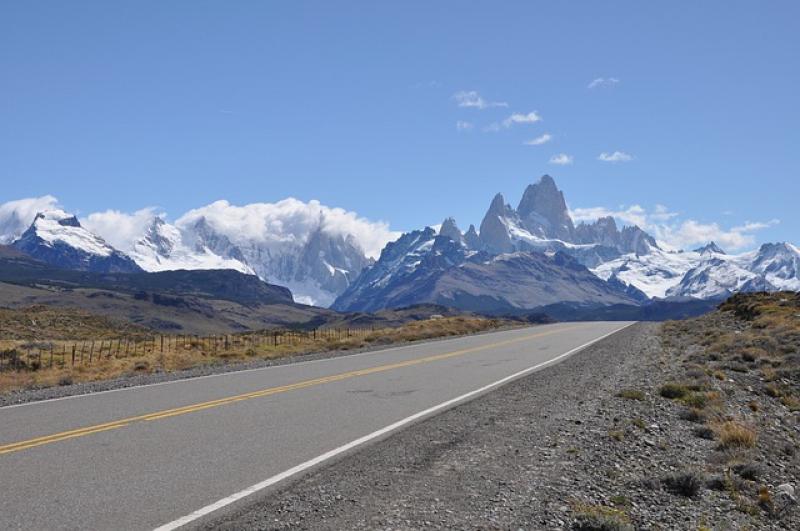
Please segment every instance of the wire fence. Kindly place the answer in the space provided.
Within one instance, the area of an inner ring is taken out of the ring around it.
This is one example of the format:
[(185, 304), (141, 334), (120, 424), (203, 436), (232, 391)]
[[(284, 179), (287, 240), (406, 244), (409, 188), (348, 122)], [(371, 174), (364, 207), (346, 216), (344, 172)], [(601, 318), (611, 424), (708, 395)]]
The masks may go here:
[(35, 371), (52, 367), (62, 368), (89, 365), (105, 360), (138, 357), (154, 354), (167, 354), (195, 351), (208, 355), (214, 355), (242, 350), (296, 345), (320, 342), (337, 341), (354, 337), (364, 337), (374, 332), (374, 328), (347, 328), (314, 329), (306, 331), (288, 330), (275, 330), (234, 334), (206, 335), (156, 335), (136, 338), (124, 337), (112, 339), (88, 340), (16, 341), (4, 341), (13, 345), (0, 350), (0, 372), (20, 371)]

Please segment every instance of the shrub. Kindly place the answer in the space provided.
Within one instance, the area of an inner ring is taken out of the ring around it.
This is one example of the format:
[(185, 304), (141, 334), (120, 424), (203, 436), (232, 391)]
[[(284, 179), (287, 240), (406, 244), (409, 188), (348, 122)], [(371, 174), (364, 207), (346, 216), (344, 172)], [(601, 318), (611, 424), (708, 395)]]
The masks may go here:
[(689, 406), (700, 409), (704, 408), (708, 404), (709, 399), (708, 395), (705, 393), (692, 392), (680, 398), (680, 400)]
[(695, 497), (701, 490), (704, 484), (704, 480), (700, 474), (692, 471), (690, 471), (671, 475), (664, 478), (663, 483), (669, 491), (682, 496), (689, 497)]
[(758, 464), (752, 463), (743, 463), (745, 464), (740, 464), (733, 467), (734, 472), (738, 474), (741, 478), (752, 481), (756, 481), (761, 475), (761, 469)]
[(745, 362), (754, 362), (767, 354), (763, 349), (755, 348), (748, 348), (743, 351), (741, 355), (741, 359)]
[(73, 383), (73, 377), (70, 375), (64, 375), (59, 378), (58, 383), (59, 386), (65, 386), (72, 385)]
[(665, 384), (660, 388), (659, 392), (661, 396), (666, 398), (673, 399), (681, 398), (685, 396), (690, 392), (687, 386), (677, 383), (671, 382)]
[(681, 411), (680, 415), (682, 419), (698, 423), (702, 423), (706, 421), (706, 415), (702, 410), (695, 407), (691, 407), (693, 408), (688, 408)]
[(758, 504), (765, 510), (769, 512), (773, 511), (774, 505), (771, 494), (768, 487), (763, 485), (759, 488), (758, 495)]
[(582, 505), (577, 506), (574, 510), (576, 514), (576, 519), (573, 529), (580, 531), (631, 531), (634, 529), (626, 512), (620, 509), (602, 506)]
[(727, 421), (716, 424), (713, 428), (719, 439), (720, 443), (720, 449), (745, 448), (751, 448), (755, 446), (757, 441), (757, 435), (754, 430), (736, 421)]
[(643, 391), (630, 389), (626, 389), (621, 391), (617, 395), (618, 397), (632, 400), (636, 400), (641, 401), (645, 399), (645, 395)]
[(707, 426), (698, 426), (693, 429), (693, 433), (698, 437), (703, 439), (712, 440), (714, 439), (714, 431)]
[(617, 430), (615, 431), (609, 431), (609, 436), (613, 439), (619, 442), (623, 441), (624, 439), (624, 432)]
[(626, 497), (622, 495), (615, 495), (610, 497), (610, 502), (617, 506), (626, 506), (630, 505), (630, 502), (627, 497)]
[(796, 411), (800, 411), (800, 399), (794, 396), (788, 395), (783, 395), (780, 400), (783, 405), (787, 407), (790, 411), (794, 412)]
[(771, 382), (777, 379), (777, 372), (771, 367), (763, 367), (761, 370), (763, 379), (768, 382)]

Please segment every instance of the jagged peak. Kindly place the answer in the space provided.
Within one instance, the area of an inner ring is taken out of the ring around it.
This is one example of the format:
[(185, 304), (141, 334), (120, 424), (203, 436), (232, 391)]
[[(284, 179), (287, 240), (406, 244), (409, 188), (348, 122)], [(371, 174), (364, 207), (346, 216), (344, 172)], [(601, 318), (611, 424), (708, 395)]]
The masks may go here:
[(724, 250), (720, 247), (713, 241), (712, 241), (707, 244), (694, 250), (696, 252), (703, 254), (726, 254)]
[(540, 178), (538, 182), (539, 185), (551, 186), (555, 188), (556, 188), (556, 184), (554, 179), (549, 174), (545, 174), (540, 177)]
[(451, 216), (444, 219), (441, 226), (443, 228), (447, 227), (450, 228), (457, 228), (457, 224), (455, 218)]
[(615, 230), (617, 227), (616, 222), (613, 216), (605, 216), (597, 219), (595, 224), (599, 226), (606, 226), (613, 227)]
[(439, 231), (439, 235), (447, 237), (455, 241), (461, 242), (463, 238), (463, 235), (458, 227), (454, 218), (452, 217), (447, 217), (443, 222), (441, 226)]
[(491, 203), (490, 202), (489, 212), (495, 212), (499, 213), (504, 211), (510, 205), (507, 205), (503, 196), (502, 193), (497, 193), (494, 197)]
[(154, 216), (151, 222), (151, 227), (158, 227), (162, 226), (166, 224), (166, 221), (159, 215), (155, 215), (157, 216)]

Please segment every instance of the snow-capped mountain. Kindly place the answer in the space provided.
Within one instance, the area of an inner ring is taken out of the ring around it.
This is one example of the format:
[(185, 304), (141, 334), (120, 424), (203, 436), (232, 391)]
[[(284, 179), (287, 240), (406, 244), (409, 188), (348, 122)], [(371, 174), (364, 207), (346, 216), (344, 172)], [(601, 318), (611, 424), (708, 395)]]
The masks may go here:
[[(372, 261), (364, 246), (375, 247), (376, 241), (381, 247), (394, 236), (383, 225), (370, 222), (343, 210), (326, 207), (315, 201), (305, 203), (290, 198), (274, 204), (260, 203), (238, 206), (221, 201), (190, 211), (171, 224), (153, 213), (141, 235), (123, 249), (145, 270), (156, 271), (175, 269), (232, 269), (258, 276), (268, 282), (288, 287), (297, 302), (322, 306), (329, 306)], [(113, 224), (104, 223), (97, 227), (112, 231)]]
[(180, 229), (164, 221), (160, 216), (155, 216), (143, 236), (134, 242), (129, 252), (130, 256), (146, 271), (186, 270), (205, 269), (231, 269), (248, 274), (256, 273), (241, 260), (234, 258), (225, 258), (216, 254), (203, 245), (197, 245), (191, 247), (184, 243), (184, 235)]
[(297, 302), (345, 309), (376, 309), (382, 305), (434, 301), (475, 308), (534, 307), (559, 299), (576, 303), (612, 301), (633, 303), (656, 299), (718, 299), (737, 291), (768, 290), (800, 290), (800, 249), (789, 243), (764, 244), (758, 250), (736, 255), (727, 254), (713, 242), (691, 251), (673, 251), (637, 226), (620, 226), (613, 217), (602, 217), (591, 223), (573, 223), (563, 192), (547, 174), (526, 188), (516, 209), (499, 194), (492, 199), (478, 230), (472, 225), (463, 233), (453, 218), (445, 219), (438, 231), (430, 228), (408, 233), (399, 238), (384, 223), (370, 222), (351, 212), (293, 199), (237, 206), (222, 200), (188, 212), (171, 224), (148, 208), (131, 215), (113, 211), (94, 214), (81, 221), (60, 209), (52, 196), (8, 202), (0, 206), (0, 242), (12, 242), (17, 249), (58, 267), (102, 272), (159, 271), (182, 269), (233, 269), (291, 289)]
[(106, 241), (82, 227), (77, 218), (61, 210), (48, 210), (37, 214), (29, 228), (12, 244), (13, 247), (36, 259), (61, 268), (105, 273), (126, 272), (138, 272), (142, 270), (132, 259), (110, 246)]
[[(450, 303), (473, 309), (503, 306), (527, 308), (550, 304), (552, 294), (560, 302), (600, 303), (604, 301), (642, 303), (652, 299), (717, 299), (741, 290), (800, 290), (800, 251), (791, 244), (765, 244), (757, 252), (729, 255), (713, 242), (693, 251), (670, 251), (638, 226), (618, 226), (613, 217), (603, 217), (592, 223), (573, 224), (564, 196), (550, 176), (546, 175), (527, 187), (516, 210), (498, 193), (491, 202), (478, 231), (472, 226), (463, 234), (452, 217), (444, 220), (438, 233), (431, 228), (406, 234), (385, 248), (377, 263), (364, 271), (359, 279), (338, 298), (333, 307), (339, 309), (373, 309), (417, 302)], [(574, 272), (583, 265), (602, 281), (602, 286), (586, 290), (586, 279), (575, 277), (571, 281), (581, 283), (580, 289), (570, 291), (564, 281), (564, 268)], [(549, 287), (549, 291), (530, 287), (538, 282)], [(539, 260), (538, 269), (528, 262)], [(549, 267), (543, 267), (544, 259), (550, 259)]]
[[(130, 216), (115, 211), (93, 214), (85, 220), (92, 231), (81, 225), (77, 218), (59, 209), (51, 209), (39, 214), (22, 235), (19, 227), (22, 216), (27, 214), (14, 203), (0, 219), (0, 224), (9, 230), (0, 235), (24, 252), (63, 268), (99, 271), (153, 271), (211, 269), (230, 269), (259, 276), (265, 281), (288, 287), (297, 302), (327, 307), (373, 260), (366, 254), (365, 245), (374, 253), (394, 236), (384, 224), (370, 222), (344, 210), (326, 207), (315, 201), (307, 203), (288, 199), (273, 204), (261, 203), (237, 207), (221, 201), (190, 211), (171, 224), (149, 208)], [(116, 248), (107, 242), (114, 240)]]
[(545, 253), (518, 251), (497, 254), (469, 249), (452, 219), (448, 217), (438, 234), (431, 227), (405, 234), (395, 242), (388, 244), (375, 264), (367, 269), (334, 303), (333, 308), (346, 311), (374, 311), (385, 308), (395, 308), (422, 303), (432, 303), (481, 312), (506, 312), (560, 302), (607, 305), (621, 303), (634, 304), (636, 300), (626, 293), (627, 286), (610, 284), (598, 278), (571, 257), (561, 252)]
[(538, 182), (527, 187), (517, 208), (513, 208), (505, 202), (502, 194), (497, 194), (492, 201), (480, 227), (480, 248), (493, 253), (502, 253), (514, 251), (560, 251), (570, 255), (589, 268), (627, 253), (643, 255), (659, 248), (654, 238), (636, 226), (626, 226), (620, 231), (612, 217), (602, 218), (591, 224), (580, 223), (576, 228), (571, 218), (563, 195), (550, 175), (544, 175)]
[(217, 223), (215, 219), (201, 215), (197, 217), (184, 217), (179, 223), (182, 241), (192, 252), (193, 259), (212, 260), (221, 261), (236, 269), (252, 271), (266, 281), (288, 287), (292, 292), (297, 302), (328, 307), (338, 294), (342, 293), (364, 268), (372, 262), (353, 235), (337, 234), (327, 228), (323, 219), (303, 233), (293, 234), (267, 233), (269, 228), (264, 219), (264, 232), (254, 236), (236, 228)]
[(800, 291), (800, 249), (788, 243), (764, 244), (756, 251), (735, 255), (727, 254), (713, 242), (701, 248), (686, 252), (672, 252), (657, 250), (647, 255), (626, 255), (602, 264), (592, 270), (599, 276), (608, 280), (612, 275), (644, 292), (651, 298), (688, 297), (707, 299), (723, 298), (737, 291), (770, 291), (783, 290)]

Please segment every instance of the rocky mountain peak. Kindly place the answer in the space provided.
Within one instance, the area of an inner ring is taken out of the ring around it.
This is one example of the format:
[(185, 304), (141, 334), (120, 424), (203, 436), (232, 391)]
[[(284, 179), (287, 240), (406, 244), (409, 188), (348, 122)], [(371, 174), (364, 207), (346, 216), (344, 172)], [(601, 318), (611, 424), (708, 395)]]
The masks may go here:
[(493, 199), (480, 227), (480, 239), (485, 247), (489, 250), (500, 253), (512, 251), (514, 247), (511, 241), (508, 229), (508, 220), (517, 217), (516, 212), (506, 203), (502, 194), (498, 193)]
[(531, 233), (542, 237), (559, 239), (565, 241), (572, 241), (574, 234), (574, 224), (569, 214), (563, 192), (558, 189), (554, 180), (548, 175), (543, 175), (537, 183), (529, 185), (525, 190), (517, 208), (517, 213), (526, 227)]
[(617, 232), (617, 226), (615, 221), (612, 216), (606, 216), (600, 218), (596, 220), (595, 225), (601, 228), (605, 231), (610, 232)]
[(491, 213), (499, 215), (504, 215), (505, 211), (511, 207), (505, 202), (504, 196), (500, 193), (497, 193), (491, 201), (487, 215)]
[(703, 254), (726, 254), (724, 250), (717, 245), (713, 240), (706, 245), (696, 249), (693, 251)]
[(447, 237), (451, 239), (456, 242), (463, 243), (463, 235), (458, 227), (454, 218), (452, 217), (447, 217), (443, 222), (439, 231), (439, 235)]
[(467, 231), (464, 235), (464, 241), (467, 247), (473, 250), (483, 250), (483, 244), (480, 238), (474, 225), (471, 223)]
[(141, 248), (145, 248), (149, 247), (153, 249), (157, 256), (164, 257), (169, 257), (180, 242), (180, 233), (176, 228), (168, 224), (159, 216), (155, 216), (146, 231), (143, 237), (133, 244), (133, 248), (134, 252)]
[(620, 241), (619, 248), (624, 253), (633, 253), (637, 255), (645, 255), (650, 253), (654, 249), (659, 249), (657, 242), (653, 237), (636, 225), (626, 226), (620, 231)]

